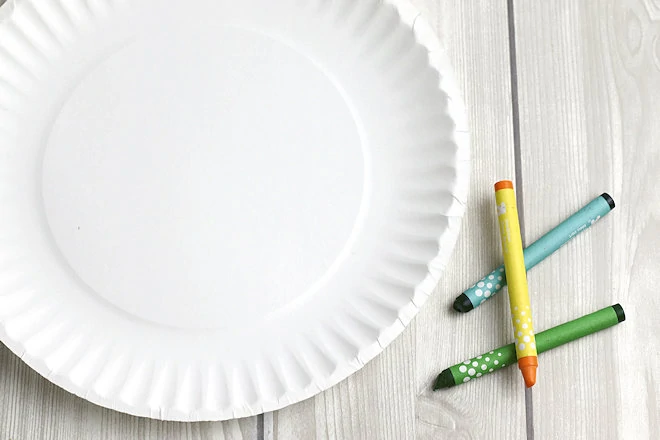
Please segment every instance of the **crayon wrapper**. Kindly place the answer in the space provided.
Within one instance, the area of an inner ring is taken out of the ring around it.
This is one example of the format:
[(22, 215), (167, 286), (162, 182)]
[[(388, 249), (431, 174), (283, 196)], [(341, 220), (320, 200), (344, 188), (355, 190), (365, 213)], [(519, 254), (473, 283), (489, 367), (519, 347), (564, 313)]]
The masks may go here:
[(490, 297), (498, 293), (506, 284), (506, 278), (504, 266), (500, 266), (468, 289), (463, 292), (470, 300), (473, 304), (475, 306), (479, 305), (485, 301)]
[(497, 210), (508, 288), (513, 328), (514, 328), (515, 346), (518, 359), (528, 356), (537, 356), (536, 344), (534, 333), (527, 285), (526, 272), (515, 194), (512, 189), (499, 189), (496, 193)]
[(516, 353), (513, 343), (506, 346), (465, 361), (450, 368), (456, 384), (467, 382), (471, 380), (493, 372), (503, 368), (516, 362)]

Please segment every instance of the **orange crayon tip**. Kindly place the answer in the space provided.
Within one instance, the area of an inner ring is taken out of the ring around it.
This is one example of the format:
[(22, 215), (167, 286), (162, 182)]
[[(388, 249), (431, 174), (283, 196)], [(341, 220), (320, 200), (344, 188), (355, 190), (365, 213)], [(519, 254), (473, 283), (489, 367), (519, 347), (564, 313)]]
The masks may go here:
[(532, 387), (536, 382), (536, 376), (538, 364), (538, 360), (537, 356), (526, 356), (518, 360), (518, 364), (523, 376), (524, 381), (527, 388)]
[(509, 180), (504, 180), (497, 182), (494, 186), (496, 191), (503, 189), (513, 189), (513, 182)]

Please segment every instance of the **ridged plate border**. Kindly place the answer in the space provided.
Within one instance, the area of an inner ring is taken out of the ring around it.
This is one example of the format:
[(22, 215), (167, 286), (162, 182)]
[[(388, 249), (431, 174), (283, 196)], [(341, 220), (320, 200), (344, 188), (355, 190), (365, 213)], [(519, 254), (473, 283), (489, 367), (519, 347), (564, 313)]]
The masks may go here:
[[(429, 66), (436, 69), (440, 75), (439, 88), (449, 96), (448, 111), (455, 124), (453, 138), (457, 151), (455, 167), (457, 171), (456, 183), (452, 194), (454, 201), (445, 214), (448, 220), (448, 226), (445, 232), (439, 239), (439, 254), (429, 263), (427, 276), (411, 294), (410, 302), (398, 310), (398, 319), (387, 328), (381, 328), (380, 337), (368, 347), (362, 347), (355, 359), (338, 366), (331, 376), (301, 390), (295, 391), (288, 390), (280, 398), (270, 401), (262, 401), (258, 405), (224, 410), (213, 413), (167, 411), (166, 407), (157, 412), (147, 406), (137, 407), (120, 401), (103, 398), (88, 388), (78, 386), (61, 375), (54, 374), (42, 358), (29, 356), (20, 340), (9, 338), (4, 323), (0, 324), (0, 338), (12, 351), (37, 372), (57, 385), (96, 404), (134, 415), (178, 421), (221, 420), (248, 416), (279, 409), (290, 404), (306, 399), (334, 385), (359, 369), (378, 354), (402, 332), (434, 290), (451, 255), (460, 229), (460, 222), (465, 208), (469, 178), (469, 139), (465, 109), (451, 71), (446, 54), (432, 28), (419, 11), (407, 0), (387, 0), (383, 3), (394, 5), (403, 23), (411, 28), (417, 42), (428, 50)], [(10, 24), (14, 0), (9, 0), (0, 10), (0, 27)]]

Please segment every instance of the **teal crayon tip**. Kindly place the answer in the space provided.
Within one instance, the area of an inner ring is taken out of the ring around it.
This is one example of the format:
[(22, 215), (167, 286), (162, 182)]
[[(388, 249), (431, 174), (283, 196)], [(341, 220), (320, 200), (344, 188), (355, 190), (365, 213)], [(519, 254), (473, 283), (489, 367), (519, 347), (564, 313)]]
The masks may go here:
[(626, 319), (624, 311), (621, 305), (617, 303), (611, 307), (613, 308), (615, 312), (619, 323), (624, 321)]
[(615, 208), (615, 203), (611, 196), (609, 194), (605, 193), (604, 193), (600, 196), (604, 199), (605, 199), (610, 207), (610, 210)]
[(454, 376), (449, 368), (441, 372), (437, 377), (435, 381), (433, 387), (434, 392), (439, 389), (452, 387), (452, 386), (456, 385)]
[(459, 312), (465, 313), (470, 311), (475, 308), (468, 296), (464, 293), (456, 298), (453, 304), (453, 309)]

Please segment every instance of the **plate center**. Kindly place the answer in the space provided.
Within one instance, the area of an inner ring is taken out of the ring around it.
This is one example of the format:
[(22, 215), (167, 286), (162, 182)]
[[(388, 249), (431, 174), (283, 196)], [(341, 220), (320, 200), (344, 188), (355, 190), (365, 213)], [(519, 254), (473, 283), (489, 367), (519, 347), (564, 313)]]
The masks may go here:
[(258, 321), (316, 286), (338, 265), (350, 246), (363, 196), (364, 160), (358, 127), (338, 88), (315, 64), (292, 48), (258, 33), (230, 27), (186, 29), (135, 41), (87, 72), (73, 90), (56, 119), (45, 152), (43, 164), (43, 198), (47, 219), (57, 246), (70, 267), (89, 288), (123, 310), (148, 321), (184, 328), (224, 328)]

